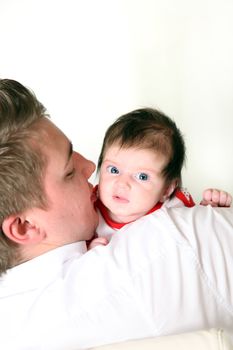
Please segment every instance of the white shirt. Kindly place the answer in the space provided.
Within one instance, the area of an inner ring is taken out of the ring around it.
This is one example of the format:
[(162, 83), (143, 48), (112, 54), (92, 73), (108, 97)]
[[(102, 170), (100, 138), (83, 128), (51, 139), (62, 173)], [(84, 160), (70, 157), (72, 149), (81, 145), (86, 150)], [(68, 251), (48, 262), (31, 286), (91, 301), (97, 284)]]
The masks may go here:
[(22, 264), (10, 270), (0, 279), (0, 349), (9, 350), (77, 350), (108, 343), (143, 337), (164, 335), (205, 328), (221, 327), (233, 335), (233, 209), (197, 206), (193, 208), (163, 208), (139, 220), (129, 227), (123, 228), (120, 235), (114, 235), (107, 247), (100, 246), (84, 254), (86, 245), (82, 242), (61, 247)]

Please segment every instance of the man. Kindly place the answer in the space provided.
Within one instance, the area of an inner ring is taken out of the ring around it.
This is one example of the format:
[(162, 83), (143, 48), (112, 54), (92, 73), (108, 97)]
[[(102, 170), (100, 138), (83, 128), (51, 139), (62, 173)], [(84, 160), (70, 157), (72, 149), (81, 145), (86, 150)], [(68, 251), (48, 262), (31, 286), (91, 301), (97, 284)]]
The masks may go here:
[(206, 207), (163, 209), (149, 220), (137, 221), (137, 230), (132, 226), (120, 235), (115, 235), (107, 247), (98, 247), (86, 253), (85, 241), (91, 238), (97, 224), (97, 216), (93, 206), (92, 186), (87, 181), (94, 169), (94, 164), (72, 150), (71, 142), (46, 116), (45, 109), (30, 91), (19, 83), (11, 80), (0, 80), (0, 218), (1, 222), (0, 251), (0, 348), (5, 350), (48, 349), (81, 349), (108, 343), (143, 337), (170, 334), (204, 328), (220, 327), (233, 334), (233, 215), (232, 208), (226, 209)]

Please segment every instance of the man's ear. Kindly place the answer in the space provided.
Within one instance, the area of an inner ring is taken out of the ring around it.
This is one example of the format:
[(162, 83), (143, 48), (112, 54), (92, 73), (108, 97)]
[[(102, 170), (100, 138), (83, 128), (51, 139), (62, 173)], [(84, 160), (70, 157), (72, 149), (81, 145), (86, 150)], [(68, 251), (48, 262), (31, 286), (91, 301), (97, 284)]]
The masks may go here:
[(26, 220), (23, 216), (19, 215), (11, 215), (5, 219), (4, 220), (2, 225), (2, 229), (4, 233), (10, 240), (15, 242), (16, 243), (24, 245), (27, 244), (33, 244), (39, 242), (43, 239), (43, 236), (38, 227), (35, 225)]
[(159, 200), (162, 202), (163, 202), (170, 197), (176, 188), (177, 188), (178, 182), (177, 180), (173, 180), (167, 187), (164, 192), (161, 199)]

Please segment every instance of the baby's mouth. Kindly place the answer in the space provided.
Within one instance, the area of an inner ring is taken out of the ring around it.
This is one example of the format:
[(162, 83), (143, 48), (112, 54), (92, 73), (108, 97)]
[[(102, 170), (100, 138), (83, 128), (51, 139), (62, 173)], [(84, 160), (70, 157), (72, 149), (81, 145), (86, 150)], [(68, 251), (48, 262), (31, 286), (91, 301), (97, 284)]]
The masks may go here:
[(129, 203), (129, 200), (127, 198), (120, 196), (116, 195), (112, 195), (114, 196), (112, 197), (114, 201), (116, 201), (120, 203)]

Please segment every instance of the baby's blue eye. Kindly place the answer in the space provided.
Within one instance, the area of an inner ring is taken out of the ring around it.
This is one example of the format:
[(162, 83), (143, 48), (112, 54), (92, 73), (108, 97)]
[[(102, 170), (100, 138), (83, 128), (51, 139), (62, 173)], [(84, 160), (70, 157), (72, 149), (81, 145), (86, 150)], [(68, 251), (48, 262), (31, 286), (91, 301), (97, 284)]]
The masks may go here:
[(149, 178), (149, 176), (145, 173), (138, 173), (137, 175), (136, 173), (136, 178), (139, 180), (143, 181), (147, 181)]
[(112, 174), (119, 174), (119, 169), (118, 171), (117, 167), (113, 166), (108, 166), (107, 169), (108, 172)]

